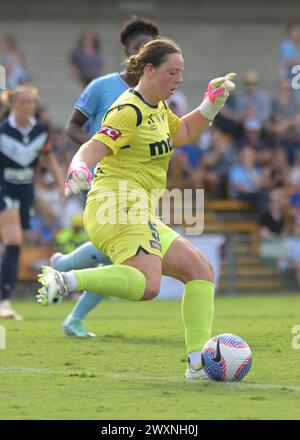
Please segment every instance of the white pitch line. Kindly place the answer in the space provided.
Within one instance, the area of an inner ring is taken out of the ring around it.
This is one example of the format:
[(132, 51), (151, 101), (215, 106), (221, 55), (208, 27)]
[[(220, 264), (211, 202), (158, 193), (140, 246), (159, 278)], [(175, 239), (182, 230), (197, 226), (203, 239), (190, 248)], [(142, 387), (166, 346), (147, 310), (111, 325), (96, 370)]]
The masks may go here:
[[(14, 373), (35, 374), (59, 375), (68, 376), (78, 376), (82, 375), (88, 377), (107, 377), (115, 379), (144, 380), (163, 382), (191, 383), (200, 382), (194, 381), (184, 381), (183, 377), (169, 376), (162, 377), (150, 376), (128, 373), (115, 373), (93, 372), (82, 370), (64, 370), (26, 367), (4, 366), (0, 366), (0, 372)], [(276, 389), (282, 391), (287, 391), (287, 390), (300, 392), (300, 386), (294, 386), (282, 384), (266, 384), (243, 381), (243, 382), (232, 383), (221, 382), (217, 383), (222, 386), (242, 388), (271, 389)], [(202, 384), (209, 384), (209, 381), (201, 381)]]

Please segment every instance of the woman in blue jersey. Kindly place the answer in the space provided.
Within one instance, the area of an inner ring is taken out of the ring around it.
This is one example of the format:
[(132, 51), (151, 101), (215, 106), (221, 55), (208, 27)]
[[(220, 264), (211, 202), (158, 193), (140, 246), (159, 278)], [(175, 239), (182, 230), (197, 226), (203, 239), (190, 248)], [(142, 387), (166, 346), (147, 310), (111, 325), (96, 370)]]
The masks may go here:
[[(89, 187), (91, 176), (89, 169), (98, 162), (97, 173), (90, 191), (85, 212), (85, 227), (94, 244), (108, 254), (114, 264), (107, 267), (79, 270), (63, 273), (44, 267), (39, 279), (42, 285), (37, 300), (44, 305), (51, 303), (77, 289), (85, 289), (134, 301), (149, 300), (159, 295), (161, 274), (176, 278), (185, 284), (182, 306), (182, 312), (188, 358), (188, 367), (184, 376), (188, 379), (201, 379), (206, 377), (202, 368), (201, 353), (202, 347), (210, 337), (213, 318), (214, 288), (212, 268), (203, 254), (190, 243), (156, 218), (154, 200), (165, 188), (168, 165), (174, 146), (181, 146), (196, 139), (206, 129), (227, 100), (230, 91), (234, 89), (234, 73), (210, 81), (202, 105), (180, 119), (173, 114), (165, 102), (182, 83), (183, 60), (180, 48), (169, 39), (156, 39), (145, 44), (136, 55), (130, 57), (129, 68), (139, 79), (137, 86), (124, 92), (107, 112), (101, 128), (93, 138), (83, 144), (72, 160), (65, 185), (67, 195)], [(137, 206), (132, 200), (133, 193), (143, 204)]]
[[(99, 130), (103, 118), (109, 108), (116, 99), (127, 89), (137, 84), (137, 78), (127, 69), (120, 73), (116, 72), (100, 77), (91, 82), (80, 96), (76, 103), (67, 125), (67, 134), (75, 143), (80, 145), (85, 142)], [(128, 57), (137, 52), (141, 45), (157, 37), (159, 33), (158, 25), (154, 22), (140, 17), (134, 16), (124, 24), (120, 31), (120, 41), (124, 48), (125, 55)], [(55, 269), (65, 271), (73, 269), (79, 269), (87, 267), (92, 267), (101, 264), (111, 264), (109, 258), (98, 250), (90, 241), (81, 246), (73, 252), (67, 255), (63, 255), (60, 253), (55, 253), (51, 259), (51, 264)], [(84, 292), (70, 314), (64, 321), (62, 327), (63, 334), (79, 337), (93, 336), (93, 333), (88, 333), (82, 322), (86, 315), (102, 300), (102, 296)]]
[(2, 99), (10, 108), (10, 113), (7, 119), (3, 121), (0, 127), (0, 227), (1, 237), (4, 248), (1, 267), (0, 319), (20, 319), (21, 317), (12, 309), (10, 300), (17, 276), (18, 264), (23, 232), (29, 229), (34, 200), (34, 174), (39, 158), (42, 163), (54, 176), (60, 186), (61, 193), (63, 198), (63, 178), (56, 160), (51, 151), (51, 146), (49, 142), (48, 128), (34, 117), (38, 96), (37, 88), (25, 86), (18, 86), (15, 90), (3, 92)]

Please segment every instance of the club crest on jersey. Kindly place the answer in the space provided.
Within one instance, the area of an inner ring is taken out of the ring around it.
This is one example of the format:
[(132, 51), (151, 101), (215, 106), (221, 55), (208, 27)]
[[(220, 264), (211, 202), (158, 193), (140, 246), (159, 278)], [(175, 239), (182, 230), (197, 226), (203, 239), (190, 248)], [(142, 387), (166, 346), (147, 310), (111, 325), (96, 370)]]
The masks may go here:
[(98, 134), (104, 134), (108, 136), (115, 141), (116, 139), (120, 137), (122, 133), (118, 130), (112, 127), (108, 126), (103, 126), (98, 132)]

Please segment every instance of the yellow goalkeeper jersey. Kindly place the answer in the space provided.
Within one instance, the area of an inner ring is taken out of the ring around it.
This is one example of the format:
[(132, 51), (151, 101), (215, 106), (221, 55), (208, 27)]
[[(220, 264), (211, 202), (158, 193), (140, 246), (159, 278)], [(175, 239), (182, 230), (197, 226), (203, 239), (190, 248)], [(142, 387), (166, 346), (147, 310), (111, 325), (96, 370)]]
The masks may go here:
[(128, 191), (140, 188), (144, 190), (149, 194), (155, 188), (162, 193), (166, 186), (166, 182), (168, 166), (173, 150), (173, 139), (181, 124), (180, 120), (169, 108), (165, 102), (161, 102), (156, 106), (146, 103), (141, 95), (133, 89), (128, 89), (116, 100), (103, 119), (102, 127), (92, 138), (102, 142), (111, 149), (113, 154), (107, 156), (97, 165), (95, 175), (89, 196), (89, 200), (94, 199), (99, 189), (107, 188), (118, 191), (120, 181), (127, 181)]

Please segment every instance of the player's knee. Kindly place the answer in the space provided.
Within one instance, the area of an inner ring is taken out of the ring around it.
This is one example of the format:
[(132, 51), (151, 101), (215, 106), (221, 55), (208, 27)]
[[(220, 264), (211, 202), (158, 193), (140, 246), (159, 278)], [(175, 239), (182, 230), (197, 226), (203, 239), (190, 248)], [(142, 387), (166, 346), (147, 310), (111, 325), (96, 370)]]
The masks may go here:
[(206, 258), (201, 257), (197, 258), (197, 256), (194, 261), (189, 264), (188, 270), (186, 274), (186, 282), (193, 280), (203, 280), (211, 282), (214, 282), (214, 271), (212, 266)]
[(160, 280), (147, 280), (146, 288), (144, 293), (143, 300), (149, 300), (153, 299), (159, 294), (160, 288)]

